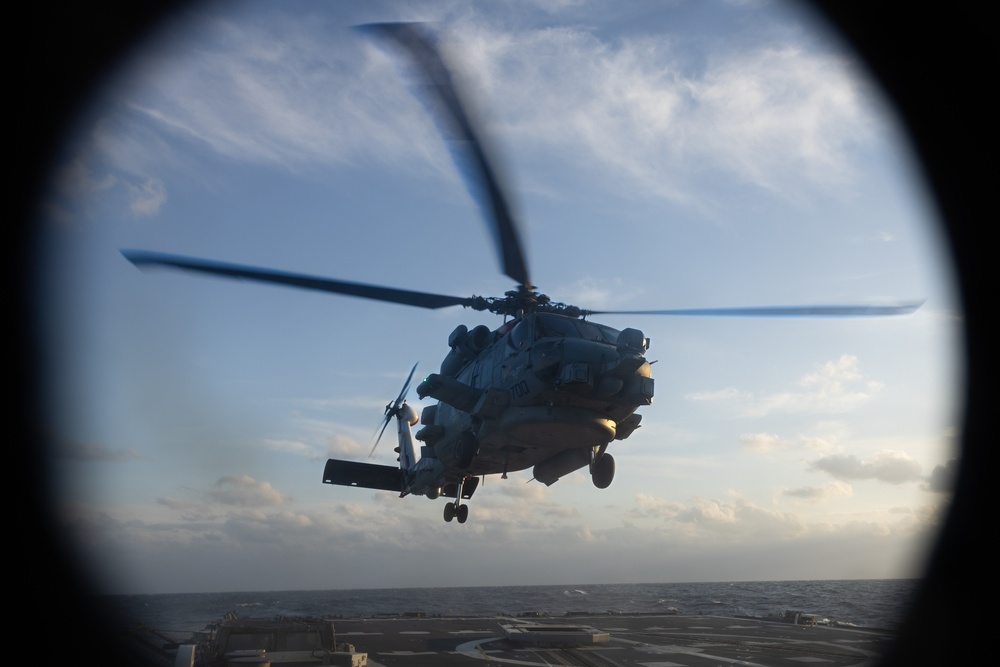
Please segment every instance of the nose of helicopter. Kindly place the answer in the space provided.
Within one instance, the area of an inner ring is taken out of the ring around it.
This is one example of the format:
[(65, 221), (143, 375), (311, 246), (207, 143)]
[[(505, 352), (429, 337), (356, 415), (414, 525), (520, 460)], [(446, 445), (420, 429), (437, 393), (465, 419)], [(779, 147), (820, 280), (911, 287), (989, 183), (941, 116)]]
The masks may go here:
[[(564, 340), (562, 347), (561, 363), (553, 381), (557, 388), (578, 394), (635, 407), (651, 404), (654, 385), (649, 364), (642, 355), (646, 345), (622, 345), (614, 346), (601, 342), (582, 340)], [(639, 338), (645, 342), (640, 333)]]

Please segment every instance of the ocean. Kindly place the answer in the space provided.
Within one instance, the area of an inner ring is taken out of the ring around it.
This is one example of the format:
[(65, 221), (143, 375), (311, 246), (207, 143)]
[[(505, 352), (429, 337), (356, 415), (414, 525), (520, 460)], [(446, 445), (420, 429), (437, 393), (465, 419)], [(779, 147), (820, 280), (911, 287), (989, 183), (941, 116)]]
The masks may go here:
[(698, 583), (667, 583), (546, 586), (511, 586), (206, 593), (105, 596), (103, 600), (124, 627), (139, 624), (162, 631), (195, 631), (233, 611), (241, 617), (265, 618), (306, 616), (311, 617), (371, 617), (419, 614), (426, 616), (514, 616), (538, 613), (555, 617), (578, 613), (612, 613), (635, 614), (665, 613), (673, 607), (678, 613), (773, 618), (788, 610), (814, 614), (831, 621), (850, 622), (859, 626), (891, 630), (899, 627), (915, 594), (919, 580), (911, 579)]

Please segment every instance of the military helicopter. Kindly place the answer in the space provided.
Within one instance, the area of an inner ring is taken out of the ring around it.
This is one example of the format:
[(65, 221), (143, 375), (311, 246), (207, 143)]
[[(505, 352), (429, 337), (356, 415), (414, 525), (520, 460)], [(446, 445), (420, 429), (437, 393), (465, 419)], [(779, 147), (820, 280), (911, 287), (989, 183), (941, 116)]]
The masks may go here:
[[(435, 35), (420, 23), (367, 24), (359, 29), (399, 49), (426, 81), (420, 92), (482, 212), (499, 254), (503, 273), (517, 284), (502, 297), (458, 297), (366, 284), (141, 250), (121, 251), (136, 266), (161, 266), (432, 309), (459, 306), (502, 316), (505, 321), (497, 328), (459, 325), (448, 337), (449, 351), (438, 372), (426, 376), (415, 389), (420, 397), (438, 400), (419, 415), (405, 400), (417, 365), (413, 367), (399, 395), (387, 405), (375, 447), (392, 419), (397, 419), (398, 466), (329, 459), (324, 469), (323, 482), (446, 499), (444, 520), (466, 523), (470, 499), (483, 476), (532, 469), (534, 479), (548, 485), (576, 470), (588, 468), (595, 487), (608, 488), (615, 475), (615, 461), (607, 449), (613, 441), (627, 439), (641, 424), (636, 409), (652, 403), (655, 385), (645, 355), (650, 342), (639, 328), (618, 330), (587, 319), (595, 315), (785, 316), (834, 317), (899, 315), (915, 311), (921, 303), (885, 305), (828, 305), (612, 311), (589, 310), (553, 301), (532, 286), (517, 224), (483, 137), (455, 83)], [(423, 442), (417, 459), (414, 440)], [(419, 422), (423, 427), (414, 435), (410, 429)]]

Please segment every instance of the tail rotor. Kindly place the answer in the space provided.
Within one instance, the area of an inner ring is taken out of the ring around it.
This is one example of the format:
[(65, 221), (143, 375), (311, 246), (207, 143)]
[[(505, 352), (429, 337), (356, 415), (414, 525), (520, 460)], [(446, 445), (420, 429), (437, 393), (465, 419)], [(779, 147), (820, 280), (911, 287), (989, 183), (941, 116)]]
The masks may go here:
[(411, 381), (418, 364), (415, 363), (408, 376), (399, 394), (396, 399), (386, 405), (384, 416), (379, 428), (377, 437), (368, 458), (372, 458), (384, 432), (391, 420), (399, 413), (409, 389)]

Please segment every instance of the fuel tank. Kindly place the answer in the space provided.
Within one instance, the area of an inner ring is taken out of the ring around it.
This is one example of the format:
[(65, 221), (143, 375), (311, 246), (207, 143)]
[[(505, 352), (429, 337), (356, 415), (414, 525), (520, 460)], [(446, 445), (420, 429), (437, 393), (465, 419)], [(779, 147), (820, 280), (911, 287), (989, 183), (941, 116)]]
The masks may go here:
[(582, 447), (566, 450), (535, 465), (533, 471), (534, 478), (549, 487), (563, 476), (589, 465), (591, 457), (591, 447)]

